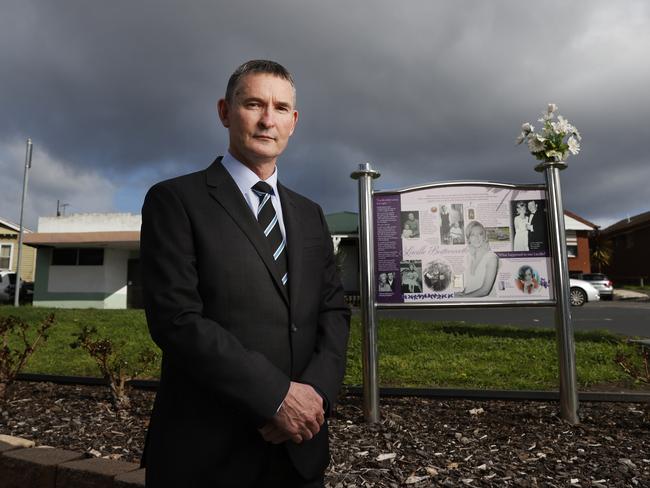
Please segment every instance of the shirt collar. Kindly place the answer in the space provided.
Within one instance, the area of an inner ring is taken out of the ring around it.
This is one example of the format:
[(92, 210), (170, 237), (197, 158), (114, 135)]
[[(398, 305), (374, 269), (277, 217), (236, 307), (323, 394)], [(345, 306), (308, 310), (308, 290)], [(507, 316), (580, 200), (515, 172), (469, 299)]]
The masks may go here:
[[(257, 182), (261, 181), (258, 175), (238, 160), (227, 150), (221, 160), (222, 164), (230, 174), (244, 196)], [(272, 187), (275, 196), (278, 196), (277, 182), (278, 180), (278, 169), (277, 165), (272, 175), (264, 181)]]

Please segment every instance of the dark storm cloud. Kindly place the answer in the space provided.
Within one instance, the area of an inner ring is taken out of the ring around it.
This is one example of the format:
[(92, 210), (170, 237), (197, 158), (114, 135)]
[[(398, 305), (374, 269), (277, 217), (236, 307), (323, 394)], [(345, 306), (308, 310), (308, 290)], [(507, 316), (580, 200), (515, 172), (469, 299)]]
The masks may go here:
[(645, 210), (650, 199), (647, 147), (650, 73), (647, 61), (650, 48), (649, 8), (642, 2), (546, 2), (544, 9), (513, 2), (311, 2), (118, 1), (114, 2), (5, 0), (0, 21), (0, 142), (31, 136), (58, 162), (105, 178), (116, 209), (136, 211), (147, 185), (162, 178), (205, 166), (226, 146), (226, 135), (216, 119), (214, 103), (224, 90), (229, 73), (243, 60), (259, 57), (275, 58), (293, 70), (298, 88), (299, 126), (281, 163), (281, 179), (323, 203), (327, 211), (356, 210), (355, 184), (348, 176), (358, 163), (371, 162), (384, 173), (376, 185), (382, 188), (453, 179), (483, 179), (520, 182), (541, 182), (541, 176), (533, 171), (534, 161), (524, 148), (513, 145), (522, 121), (533, 122), (550, 101), (582, 131), (584, 148), (562, 175), (566, 207), (598, 223)]

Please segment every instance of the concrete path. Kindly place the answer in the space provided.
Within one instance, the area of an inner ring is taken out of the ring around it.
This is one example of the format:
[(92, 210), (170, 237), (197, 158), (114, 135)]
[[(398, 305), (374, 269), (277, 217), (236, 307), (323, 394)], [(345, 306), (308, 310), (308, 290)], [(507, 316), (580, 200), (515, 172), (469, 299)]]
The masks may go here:
[(640, 292), (622, 289), (614, 289), (614, 300), (630, 300), (643, 301), (650, 300), (650, 297), (646, 294)]

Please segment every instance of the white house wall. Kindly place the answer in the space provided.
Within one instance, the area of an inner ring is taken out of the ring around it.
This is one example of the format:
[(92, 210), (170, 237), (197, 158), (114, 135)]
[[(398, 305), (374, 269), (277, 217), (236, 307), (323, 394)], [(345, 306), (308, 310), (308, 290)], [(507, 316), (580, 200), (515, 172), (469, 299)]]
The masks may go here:
[[(61, 300), (53, 306), (66, 306), (65, 302), (69, 302), (76, 307), (85, 302), (84, 295), (91, 294), (102, 294), (105, 298), (98, 304), (96, 299), (88, 301), (88, 306), (97, 307), (100, 303), (102, 308), (113, 308), (122, 309), (127, 307), (127, 268), (130, 251), (125, 249), (118, 249), (104, 248), (104, 264), (100, 266), (49, 266), (49, 273), (46, 293), (65, 293), (66, 298)], [(44, 300), (38, 305), (45, 306), (51, 306), (57, 300)]]

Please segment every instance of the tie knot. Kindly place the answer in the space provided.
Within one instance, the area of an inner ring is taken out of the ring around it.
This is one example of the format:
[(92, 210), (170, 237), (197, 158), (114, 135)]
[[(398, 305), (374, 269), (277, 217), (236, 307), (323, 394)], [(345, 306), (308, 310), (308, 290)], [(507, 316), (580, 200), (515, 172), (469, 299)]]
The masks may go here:
[(271, 195), (275, 192), (273, 192), (273, 188), (267, 183), (263, 181), (258, 181), (252, 188), (258, 195), (263, 194), (267, 194)]

